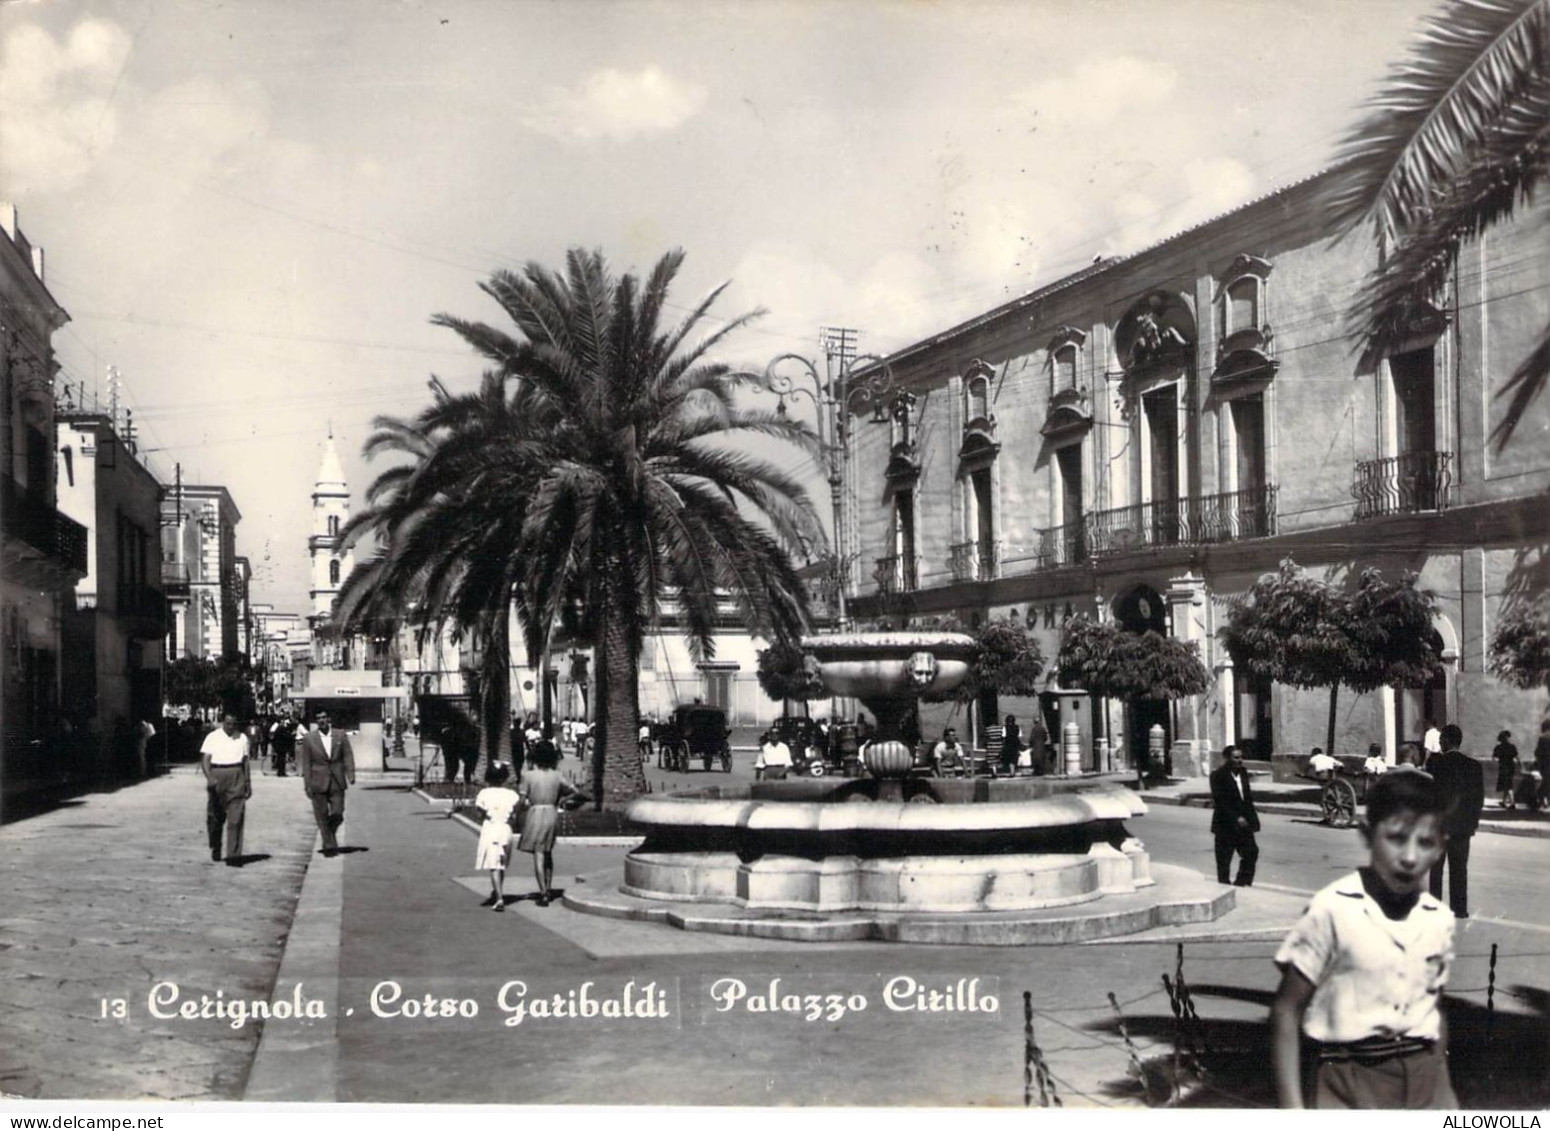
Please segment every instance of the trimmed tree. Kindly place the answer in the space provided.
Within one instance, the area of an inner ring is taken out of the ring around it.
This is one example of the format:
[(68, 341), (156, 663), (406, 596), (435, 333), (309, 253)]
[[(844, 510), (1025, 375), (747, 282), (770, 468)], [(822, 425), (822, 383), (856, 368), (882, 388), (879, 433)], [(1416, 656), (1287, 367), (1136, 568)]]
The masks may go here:
[(1487, 666), (1491, 674), (1510, 685), (1526, 690), (1550, 689), (1550, 600), (1542, 598), (1531, 604), (1521, 605), (1508, 613), (1494, 633), (1490, 645)]
[(1061, 685), (1082, 688), (1097, 696), (1122, 700), (1128, 711), (1135, 700), (1172, 700), (1206, 692), (1210, 679), (1196, 644), (1153, 632), (1133, 633), (1114, 623), (1098, 623), (1081, 614), (1066, 622), (1056, 663)]
[(791, 700), (803, 702), (805, 716), (808, 702), (829, 696), (816, 669), (807, 664), (808, 655), (797, 643), (786, 641), (778, 641), (757, 653), (756, 675), (760, 687), (768, 697), (782, 703), (783, 715), (789, 717)]
[(1339, 690), (1342, 683), (1361, 694), (1386, 686), (1418, 686), (1431, 680), (1440, 669), (1441, 656), (1434, 642), (1435, 596), (1417, 587), (1415, 574), (1407, 573), (1398, 581), (1385, 581), (1378, 569), (1364, 569), (1354, 590), (1348, 592), (1312, 577), (1287, 558), (1275, 573), (1262, 576), (1241, 599), (1234, 602), (1220, 634), (1237, 670), (1257, 680), (1278, 682), (1305, 689), (1329, 687), (1330, 697), (1326, 750), (1333, 755)]

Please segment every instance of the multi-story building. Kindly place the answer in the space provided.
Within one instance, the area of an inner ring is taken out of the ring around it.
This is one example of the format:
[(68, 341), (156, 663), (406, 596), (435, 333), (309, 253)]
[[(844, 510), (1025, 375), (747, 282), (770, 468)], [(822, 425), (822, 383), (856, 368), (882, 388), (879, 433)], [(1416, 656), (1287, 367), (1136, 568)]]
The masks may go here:
[(246, 587), (237, 559), (235, 530), (242, 517), (226, 487), (177, 484), (166, 490), (162, 502), (162, 577), (170, 608), (167, 655), (173, 658), (185, 656), (215, 660), (242, 655), (242, 626)]
[(3, 771), (0, 786), (6, 796), (60, 780), (68, 771), (69, 735), (80, 730), (85, 718), (66, 719), (61, 702), (61, 627), (66, 609), (73, 606), (74, 587), (87, 573), (87, 529), (56, 508), (55, 381), (57, 369), (51, 338), (70, 318), (46, 287), (43, 250), (31, 245), (19, 228), (15, 207), (0, 203), (0, 414), (0, 629), (0, 696), (3, 700)]
[(1418, 736), (1426, 718), (1457, 721), (1481, 753), (1503, 727), (1524, 738), (1536, 732), (1545, 697), (1515, 692), (1485, 673), (1486, 647), (1506, 602), (1545, 589), (1550, 477), (1550, 396), (1538, 400), (1501, 451), (1490, 441), (1506, 407), (1497, 393), (1543, 331), (1550, 309), (1550, 216), (1542, 204), (1460, 250), (1448, 285), (1392, 340), (1365, 351), (1351, 334), (1348, 314), (1377, 254), (1367, 235), (1333, 241), (1320, 200), (1326, 174), (1266, 196), (1130, 256), (1106, 259), (891, 355), (886, 367), (902, 393), (887, 425), (854, 423), (850, 547), (868, 567), (851, 579), (856, 615), (954, 613), (967, 623), (1016, 615), (1035, 632), (1052, 662), (1064, 620), (1079, 613), (1196, 642), (1213, 680), (1208, 693), (1175, 703), (1093, 704), (1090, 727), (1124, 761), (1159, 723), (1170, 733), (1176, 768), (1206, 769), (1209, 752), (1235, 740), (1259, 752), (1304, 752), (1325, 738), (1329, 694), (1239, 681), (1218, 636), (1231, 600), (1287, 556), (1319, 575), (1346, 582), (1369, 564), (1394, 577), (1409, 569), (1439, 598), (1435, 630), (1446, 668), (1435, 686), (1340, 694), (1338, 728), (1343, 751)]
[(62, 624), (66, 642), (62, 671), (74, 705), (98, 719), (105, 767), (119, 773), (130, 768), (131, 729), (141, 721), (158, 721), (162, 713), (162, 663), (168, 613), (157, 559), (162, 486), (115, 430), (111, 417), (96, 413), (62, 413), (55, 430), (60, 464), (57, 490), (60, 509), (83, 524), (88, 532), (87, 574), (75, 587), (73, 607), (67, 610)]

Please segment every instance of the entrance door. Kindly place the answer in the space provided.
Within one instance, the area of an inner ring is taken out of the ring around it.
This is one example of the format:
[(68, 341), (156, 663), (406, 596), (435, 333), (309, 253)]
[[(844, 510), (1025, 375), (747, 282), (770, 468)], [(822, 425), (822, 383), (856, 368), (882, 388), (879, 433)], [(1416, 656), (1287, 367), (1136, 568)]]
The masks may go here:
[(1438, 482), (1436, 452), (1435, 365), (1433, 347), (1392, 356), (1389, 363), (1395, 393), (1397, 455), (1396, 482), (1398, 508), (1403, 513), (1436, 509), (1438, 504)]
[(1268, 683), (1247, 679), (1238, 684), (1236, 717), (1238, 731), (1236, 739), (1248, 758), (1269, 760), (1273, 749), (1273, 740), (1271, 716), (1271, 691)]

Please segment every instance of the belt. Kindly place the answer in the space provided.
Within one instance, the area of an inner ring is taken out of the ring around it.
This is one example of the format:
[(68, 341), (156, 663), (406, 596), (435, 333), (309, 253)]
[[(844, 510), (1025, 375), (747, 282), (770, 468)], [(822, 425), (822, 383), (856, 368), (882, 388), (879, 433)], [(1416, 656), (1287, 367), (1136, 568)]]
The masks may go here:
[(1379, 1061), (1431, 1052), (1436, 1048), (1436, 1040), (1408, 1037), (1371, 1037), (1356, 1042), (1342, 1043), (1320, 1043), (1317, 1056), (1320, 1062), (1356, 1061), (1362, 1063), (1374, 1063)]

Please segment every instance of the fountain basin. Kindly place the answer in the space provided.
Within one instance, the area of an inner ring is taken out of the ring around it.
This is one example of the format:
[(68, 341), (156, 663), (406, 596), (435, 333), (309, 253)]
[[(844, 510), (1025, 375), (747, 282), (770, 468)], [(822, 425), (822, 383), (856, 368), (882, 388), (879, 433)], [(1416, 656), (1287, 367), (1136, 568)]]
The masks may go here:
[(1146, 811), (1139, 797), (1123, 786), (1047, 781), (914, 780), (909, 801), (876, 801), (878, 782), (853, 779), (811, 779), (706, 789), (634, 801), (628, 816), (646, 832), (644, 843), (625, 857), (623, 892), (640, 898), (692, 902), (729, 902), (745, 908), (778, 911), (979, 911), (1026, 910), (1092, 901), (1106, 894), (1128, 893), (1151, 883), (1148, 855), (1123, 822)]

